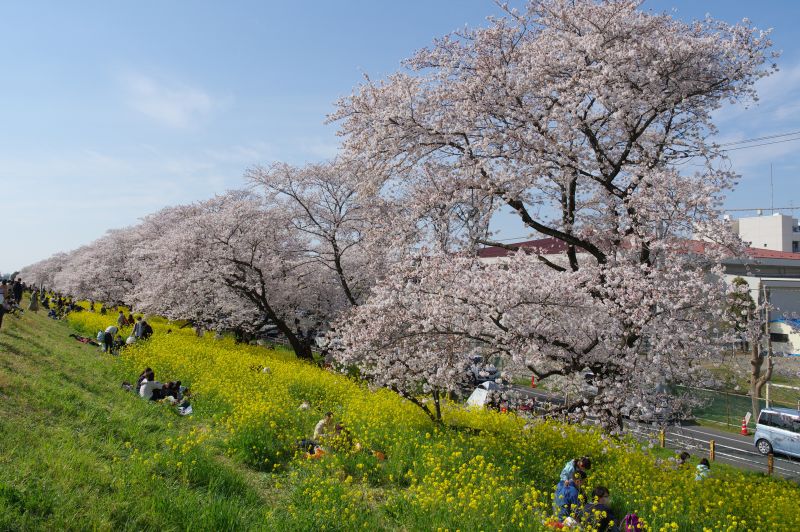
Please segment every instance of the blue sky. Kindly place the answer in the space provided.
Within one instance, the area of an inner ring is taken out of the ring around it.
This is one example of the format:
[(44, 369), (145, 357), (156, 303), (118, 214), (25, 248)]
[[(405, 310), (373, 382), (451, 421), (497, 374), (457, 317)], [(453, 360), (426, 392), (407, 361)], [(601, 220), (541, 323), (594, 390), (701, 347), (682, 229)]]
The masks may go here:
[[(190, 2), (186, 1), (89, 2), (8, 2), (0, 6), (0, 173), (5, 233), (0, 269), (3, 273), (95, 239), (109, 229), (135, 223), (138, 218), (167, 205), (194, 201), (242, 185), (241, 175), (248, 166), (280, 160), (298, 164), (330, 157), (336, 150), (335, 126), (322, 123), (338, 97), (349, 94), (365, 73), (377, 79), (397, 70), (400, 61), (435, 38), (464, 25), (480, 25), (498, 9), (490, 0), (391, 0)], [(759, 28), (773, 27), (776, 49), (783, 50), (780, 73), (762, 84), (762, 102), (752, 110), (724, 109), (718, 116), (722, 142), (800, 130), (800, 49), (793, 38), (800, 19), (800, 4), (789, 0), (759, 2), (658, 0), (645, 3), (645, 8), (661, 11), (676, 8), (676, 16), (689, 20), (708, 14), (732, 22), (748, 16)], [(729, 209), (769, 206), (769, 163), (773, 163), (776, 206), (799, 206), (797, 141), (731, 152), (734, 168), (743, 175), (739, 189), (727, 200)], [(501, 237), (516, 237), (515, 228), (507, 227)]]

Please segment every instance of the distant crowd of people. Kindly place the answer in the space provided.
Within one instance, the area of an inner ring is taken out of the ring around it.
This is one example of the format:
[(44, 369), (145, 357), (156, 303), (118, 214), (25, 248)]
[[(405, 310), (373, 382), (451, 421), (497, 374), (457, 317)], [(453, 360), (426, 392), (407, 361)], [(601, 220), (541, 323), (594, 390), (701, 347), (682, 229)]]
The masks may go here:
[(57, 292), (50, 291), (43, 287), (29, 286), (19, 278), (13, 281), (3, 280), (0, 284), (0, 327), (2, 327), (3, 315), (8, 314), (20, 316), (24, 311), (21, 306), (23, 294), (27, 291), (31, 292), (27, 311), (37, 312), (41, 309), (48, 311), (48, 317), (55, 319), (62, 319), (67, 313), (82, 311), (83, 309), (74, 299)]
[[(29, 311), (37, 312), (41, 309), (48, 311), (48, 317), (58, 320), (64, 318), (69, 312), (80, 312), (86, 310), (71, 297), (36, 285), (28, 286), (19, 278), (12, 281), (4, 280), (0, 281), (0, 328), (2, 328), (3, 319), (6, 314), (22, 315), (21, 303), (25, 291), (30, 291)], [(85, 337), (74, 334), (69, 335), (82, 343), (101, 346), (104, 352), (118, 353), (120, 348), (140, 340), (145, 340), (151, 337), (154, 331), (151, 325), (141, 316), (134, 318), (132, 311), (126, 316), (124, 311), (118, 309), (118, 316), (115, 325), (111, 325), (103, 331), (98, 331), (96, 341)], [(89, 300), (88, 312), (98, 312), (102, 315), (108, 314), (108, 307), (102, 303), (98, 305), (94, 300)], [(121, 329), (133, 325), (133, 330), (126, 340), (119, 335)]]

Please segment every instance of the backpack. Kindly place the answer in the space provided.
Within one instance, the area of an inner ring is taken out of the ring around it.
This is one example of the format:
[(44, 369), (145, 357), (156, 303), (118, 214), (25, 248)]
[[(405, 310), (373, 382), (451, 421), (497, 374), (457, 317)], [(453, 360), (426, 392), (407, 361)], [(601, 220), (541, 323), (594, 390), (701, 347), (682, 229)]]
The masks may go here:
[(641, 532), (641, 526), (637, 514), (632, 513), (626, 515), (623, 520), (622, 523), (624, 527), (622, 530), (625, 532)]

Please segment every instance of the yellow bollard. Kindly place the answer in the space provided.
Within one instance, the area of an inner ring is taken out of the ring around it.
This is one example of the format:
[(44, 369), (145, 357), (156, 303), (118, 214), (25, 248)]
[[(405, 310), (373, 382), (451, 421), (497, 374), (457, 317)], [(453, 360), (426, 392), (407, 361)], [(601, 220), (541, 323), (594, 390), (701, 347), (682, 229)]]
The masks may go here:
[(660, 446), (661, 448), (665, 448), (665, 430), (662, 428), (659, 432), (659, 436)]
[(773, 473), (774, 467), (774, 457), (773, 453), (769, 453), (767, 459), (767, 472), (770, 477)]
[(709, 457), (710, 461), (715, 461), (715, 440), (710, 440), (709, 443)]

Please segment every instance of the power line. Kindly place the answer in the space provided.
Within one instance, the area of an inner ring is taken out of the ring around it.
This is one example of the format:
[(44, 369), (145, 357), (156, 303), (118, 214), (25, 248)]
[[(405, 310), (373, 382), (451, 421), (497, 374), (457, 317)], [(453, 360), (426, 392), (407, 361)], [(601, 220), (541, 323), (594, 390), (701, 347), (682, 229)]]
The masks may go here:
[(720, 151), (727, 152), (763, 146), (788, 142), (800, 140), (800, 137), (795, 138), (779, 140), (751, 145), (732, 148), (720, 150)]
[(768, 208), (746, 208), (728, 209), (724, 209), (724, 212), (739, 212), (756, 211), (760, 210), (763, 211), (767, 211), (776, 210), (774, 211), (785, 210), (792, 211), (796, 210), (800, 210), (800, 207), (770, 207)]
[(795, 131), (795, 132), (776, 134), (748, 139), (737, 141), (735, 141), (718, 144), (720, 146), (726, 146), (742, 144), (747, 144), (753, 142), (789, 136), (800, 135), (800, 131)]

